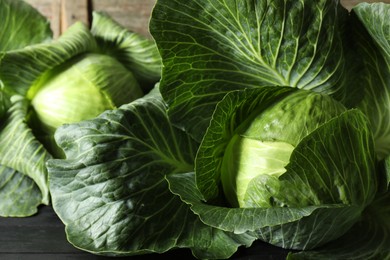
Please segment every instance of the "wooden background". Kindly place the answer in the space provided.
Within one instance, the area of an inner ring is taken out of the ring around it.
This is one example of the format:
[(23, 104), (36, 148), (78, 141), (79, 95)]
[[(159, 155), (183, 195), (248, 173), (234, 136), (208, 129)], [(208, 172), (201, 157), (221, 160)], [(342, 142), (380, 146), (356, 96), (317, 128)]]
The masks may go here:
[[(142, 34), (149, 37), (148, 28), (149, 17), (156, 0), (25, 0), (40, 11), (43, 14), (48, 17), (51, 22), (52, 29), (55, 37), (57, 37), (73, 23), (78, 20), (88, 24), (91, 19), (91, 12), (94, 10), (105, 11), (125, 27), (131, 30)], [(348, 10), (358, 3), (363, 2), (362, 0), (341, 0), (341, 2)], [(374, 1), (376, 0), (364, 0), (366, 2), (383, 2), (390, 3), (390, 0)]]
[(55, 37), (57, 37), (71, 25), (76, 21), (81, 21), (89, 25), (91, 18), (91, 14), (93, 10), (106, 12), (119, 23), (133, 31), (137, 32), (149, 37), (148, 28), (149, 19), (151, 12), (156, 0), (25, 0), (40, 11), (43, 14), (49, 18), (53, 32)]

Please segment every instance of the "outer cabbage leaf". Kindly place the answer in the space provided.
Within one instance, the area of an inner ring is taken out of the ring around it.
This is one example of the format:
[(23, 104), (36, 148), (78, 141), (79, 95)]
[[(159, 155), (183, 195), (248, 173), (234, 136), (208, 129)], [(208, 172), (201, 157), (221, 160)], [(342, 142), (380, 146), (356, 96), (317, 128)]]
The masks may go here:
[(310, 251), (295, 253), (290, 253), (287, 258), (289, 260), (309, 259), (322, 260), (332, 259), (337, 260), (343, 260), (347, 259), (362, 260), (389, 259), (390, 255), (390, 227), (389, 223), (390, 213), (390, 193), (387, 192), (376, 199), (365, 211), (361, 220), (357, 223), (342, 237), (314, 251)]
[(4, 85), (4, 91), (9, 95), (18, 94), (26, 97), (28, 91), (32, 84), (36, 81), (46, 72), (83, 53), (96, 50), (97, 48), (96, 42), (88, 28), (80, 22), (78, 22), (70, 27), (62, 36), (55, 41), (47, 43), (32, 45), (22, 49), (7, 52), (0, 60), (0, 77)]
[(11, 168), (1, 165), (0, 168), (0, 216), (5, 217), (20, 217), (29, 216), (35, 214), (37, 211), (38, 206), (42, 203), (42, 194), (38, 187), (32, 179), (25, 175)]
[[(98, 13), (94, 13), (91, 30), (79, 21), (65, 31), (58, 40), (33, 46), (23, 49), (6, 53), (0, 61), (0, 76), (3, 81), (6, 91), (11, 94), (16, 93), (25, 95), (32, 84), (38, 80), (49, 76), (44, 74), (52, 70), (51, 74), (59, 72), (59, 66), (64, 66), (79, 58), (81, 54), (101, 54), (117, 61), (134, 77), (141, 80), (146, 93), (151, 89), (150, 84), (154, 84), (160, 79), (161, 73), (161, 58), (154, 42), (135, 33), (130, 32), (125, 28), (115, 23), (110, 17)], [(104, 76), (108, 77), (114, 73), (99, 73), (102, 75), (95, 81), (104, 82)], [(110, 88), (104, 85), (102, 88), (109, 93), (113, 87), (112, 92), (117, 92), (114, 86)], [(110, 85), (123, 84), (123, 80), (119, 76), (118, 83), (110, 82)], [(20, 73), (13, 73), (18, 70)], [(130, 81), (127, 85), (131, 85)]]
[[(17, 170), (23, 168), (20, 162), (9, 162), (11, 155), (15, 155), (15, 151), (2, 146), (1, 151), (7, 150), (6, 162), (0, 161), (0, 216), (15, 216), (19, 217), (28, 216), (36, 213), (38, 205), (42, 203), (48, 203), (47, 185), (45, 181), (47, 177), (45, 171), (39, 173), (36, 168), (43, 162), (39, 159), (34, 166), (30, 159), (26, 160), (29, 168), (28, 173), (24, 174)], [(25, 2), (18, 0), (0, 0), (0, 17), (1, 21), (0, 30), (0, 61), (5, 52), (12, 50), (19, 49), (30, 45), (48, 41), (52, 39), (52, 34), (48, 20), (35, 9)], [(20, 106), (15, 104), (11, 111), (6, 111), (10, 108), (11, 103), (7, 96), (3, 92), (3, 86), (2, 79), (0, 76), (0, 118), (2, 121), (2, 129), (4, 129), (4, 122), (8, 122), (10, 114), (18, 114), (25, 109), (18, 110), (15, 106)], [(36, 145), (35, 141), (27, 138), (32, 135), (27, 131), (22, 139), (16, 140), (14, 136), (10, 139), (18, 145), (27, 148), (24, 152), (29, 151)], [(42, 152), (38, 148), (37, 153), (33, 153), (32, 157), (23, 153), (28, 158), (34, 158)], [(21, 130), (26, 126), (21, 122), (14, 122), (19, 124), (15, 129)], [(8, 167), (8, 165), (17, 165), (16, 169)], [(40, 188), (38, 187), (33, 179), (38, 180)], [(7, 144), (4, 140), (0, 140), (3, 146)], [(24, 146), (21, 140), (26, 142)], [(4, 134), (3, 132), (0, 136), (2, 138)]]
[(185, 2), (176, 0), (159, 0), (154, 9), (150, 25), (151, 34), (155, 39), (161, 54), (164, 66), (161, 84), (161, 91), (169, 107), (169, 114), (175, 124), (185, 129), (198, 140), (202, 138), (216, 104), (228, 91), (249, 88), (256, 88), (269, 85), (288, 86), (330, 94), (346, 104), (355, 103), (360, 95), (358, 84), (353, 84), (356, 79), (354, 75), (355, 62), (351, 63), (347, 37), (345, 26), (348, 13), (337, 1), (329, 0), (312, 1), (308, 0), (295, 1), (275, 0), (258, 1), (248, 0), (231, 0), (227, 1), (211, 0), (194, 0)]
[(156, 82), (160, 80), (161, 74), (161, 59), (160, 54), (154, 41), (143, 36), (128, 30), (114, 21), (111, 17), (104, 13), (100, 12), (93, 12), (93, 15), (91, 31), (97, 40), (99, 47), (103, 53), (105, 53), (118, 59), (128, 70), (132, 71), (144, 90), (146, 92), (152, 88)]
[[(217, 106), (212, 120), (197, 154), (195, 184), (191, 186), (190, 181), (174, 182), (170, 179), (171, 189), (175, 194), (179, 194), (183, 200), (192, 205), (192, 209), (206, 224), (226, 230), (241, 233), (248, 231), (258, 231), (259, 238), (278, 246), (297, 249), (307, 249), (316, 247), (339, 237), (358, 221), (364, 208), (372, 202), (377, 191), (378, 181), (375, 166), (375, 156), (372, 135), (366, 117), (358, 110), (349, 110), (331, 119), (303, 138), (293, 151), (285, 172), (279, 178), (282, 190), (273, 194), (275, 200), (288, 202), (292, 205), (299, 205), (303, 202), (305, 206), (239, 209), (228, 207), (221, 202), (216, 202), (222, 193), (217, 193), (220, 186), (219, 169), (223, 152), (235, 129), (245, 117), (258, 107), (269, 105), (272, 99), (276, 102), (282, 96), (293, 90), (288, 88), (270, 87), (269, 88), (251, 89), (229, 93)], [(195, 188), (203, 195), (195, 198), (184, 194), (195, 193)]]
[(202, 223), (197, 216), (190, 211), (189, 207), (169, 191), (165, 176), (176, 173), (180, 174), (193, 171), (193, 162), (198, 145), (184, 132), (172, 126), (166, 114), (166, 106), (156, 89), (150, 94), (116, 110), (107, 111), (95, 119), (61, 127), (57, 130), (56, 139), (66, 154), (66, 160), (54, 159), (47, 162), (54, 210), (65, 224), (68, 240), (77, 247), (97, 254), (116, 255), (131, 255), (147, 253), (162, 253), (170, 249), (180, 247), (191, 248), (194, 255), (200, 258), (228, 258), (236, 251), (238, 246), (243, 245), (249, 246), (255, 238), (247, 234), (237, 235), (212, 228)]
[(120, 62), (110, 56), (92, 53), (82, 54), (47, 72), (31, 85), (27, 94), (27, 98), (31, 100), (31, 104), (36, 115), (40, 119), (33, 122), (34, 123), (40, 122), (44, 126), (31, 127), (35, 129), (47, 127), (53, 129), (50, 133), (59, 126), (65, 123), (71, 123), (95, 117), (105, 110), (114, 108), (143, 96), (143, 93), (132, 73), (125, 68)]
[[(314, 248), (332, 239), (341, 235), (340, 229), (350, 226), (349, 220), (356, 218), (361, 209), (354, 205), (344, 206), (339, 204), (303, 207), (301, 208), (283, 208), (279, 207), (264, 209), (266, 208), (231, 208), (227, 206), (219, 205), (205, 202), (195, 183), (195, 174), (187, 173), (189, 174), (175, 174), (167, 176), (170, 186), (171, 191), (178, 196), (185, 202), (191, 206), (191, 208), (200, 218), (206, 224), (219, 229), (240, 234), (256, 234), (257, 238), (277, 246), (288, 249), (307, 249)], [(300, 227), (310, 226), (310, 234), (298, 231)], [(319, 232), (324, 235), (315, 236)]]
[[(261, 227), (275, 226), (299, 220), (313, 213), (318, 207), (310, 207), (299, 209), (274, 208), (270, 209), (258, 208), (230, 208), (226, 205), (218, 205), (214, 203), (205, 203), (205, 199), (203, 195), (196, 185), (196, 174), (192, 172), (184, 174), (173, 174), (166, 177), (169, 183), (169, 187), (172, 192), (177, 195), (186, 203), (190, 205), (192, 210), (207, 224), (220, 229), (240, 234), (257, 231)], [(338, 207), (330, 205), (325, 207)]]
[[(7, 99), (17, 94), (26, 98), (25, 102), (31, 101), (29, 109), (25, 109), (19, 116), (23, 116), (27, 133), (33, 132), (32, 140), (38, 139), (53, 156), (58, 157), (63, 156), (53, 140), (53, 133), (58, 124), (68, 123), (96, 116), (106, 109), (111, 109), (127, 103), (143, 95), (136, 78), (128, 69), (129, 61), (122, 63), (127, 58), (112, 55), (119, 49), (124, 48), (128, 52), (141, 53), (149, 50), (154, 53), (150, 57), (145, 54), (141, 55), (151, 66), (156, 63), (160, 67), (161, 61), (153, 55), (158, 54), (156, 47), (152, 41), (144, 42), (140, 39), (129, 44), (129, 39), (137, 36), (126, 36), (126, 30), (110, 22), (109, 16), (101, 19), (97, 16), (98, 21), (94, 22), (94, 35), (89, 28), (79, 22), (73, 25), (55, 41), (44, 42), (5, 52), (0, 55), (0, 85), (2, 89), (2, 97), (6, 101), (1, 103), (5, 108), (3, 112), (7, 110)], [(20, 162), (19, 168), (13, 168), (7, 161), (9, 156), (5, 146), (0, 153), (0, 164), (26, 175), (37, 181), (36, 176), (31, 176), (29, 171), (23, 172), (20, 168), (27, 169), (31, 168), (28, 164), (22, 165), (24, 158), (34, 158), (35, 153), (24, 155), (25, 149), (15, 141), (7, 150), (12, 150), (14, 155), (25, 156), (19, 158), (15, 157), (14, 161)], [(37, 184), (43, 193), (43, 203), (48, 204), (47, 185), (40, 180)], [(19, 140), (25, 139), (24, 132), (14, 131), (13, 138)], [(22, 5), (20, 1), (1, 1), (1, 4), (6, 3), (12, 7)], [(100, 36), (107, 33), (110, 37), (103, 43)], [(157, 82), (157, 75), (149, 77), (150, 82)], [(6, 125), (14, 119), (10, 118), (3, 125), (5, 129), (12, 127)], [(125, 40), (121, 41), (120, 36), (113, 38), (113, 34), (123, 35)], [(19, 15), (17, 18), (24, 22), (25, 16)], [(47, 178), (45, 169), (41, 175)], [(9, 133), (0, 133), (7, 137)], [(5, 7), (1, 12), (9, 10)], [(148, 49), (147, 44), (154, 47)], [(13, 19), (10, 14), (8, 19)], [(29, 26), (36, 24), (32, 22)], [(37, 33), (36, 38), (41, 35)], [(111, 26), (112, 30), (108, 33)]]
[[(4, 196), (14, 204), (20, 204), (13, 206), (16, 208), (25, 207), (20, 213), (13, 212), (3, 214), (6, 215), (10, 214), (14, 215), (30, 215), (36, 211), (37, 201), (41, 199), (40, 203), (49, 204), (49, 189), (47, 181), (47, 172), (45, 164), (47, 160), (52, 156), (47, 152), (43, 146), (34, 136), (33, 132), (26, 123), (25, 119), (29, 104), (27, 100), (20, 96), (15, 96), (11, 99), (12, 104), (5, 117), (0, 129), (0, 160), (2, 167), (1, 177), (3, 184), (0, 189), (1, 193), (5, 192)], [(14, 189), (18, 187), (17, 182), (24, 189), (30, 189), (33, 194), (25, 193), (23, 199), (15, 201), (15, 197), (10, 197), (12, 193), (17, 194), (22, 194), (21, 190), (15, 192), (3, 185), (13, 185)], [(11, 202), (4, 201), (4, 205), (0, 207), (4, 207)], [(41, 193), (35, 192), (38, 186)], [(29, 200), (33, 201), (31, 205), (27, 204)], [(36, 183), (37, 187), (31, 182), (32, 180)], [(11, 177), (16, 179), (10, 180)]]
[(22, 48), (29, 45), (50, 40), (52, 37), (49, 21), (35, 9), (24, 1), (18, 0), (0, 0), (0, 18), (1, 22), (0, 31), (0, 51), (2, 52)]
[[(0, 132), (0, 156), (2, 187), (0, 191), (0, 196), (5, 199), (2, 202), (2, 216), (28, 216), (35, 213), (39, 204), (50, 204), (49, 189), (47, 179), (46, 161), (52, 157), (37, 137), (29, 122), (30, 101), (25, 98), (30, 86), (42, 72), (53, 67), (72, 56), (78, 54), (83, 45), (89, 48), (87, 38), (94, 40), (87, 28), (77, 24), (55, 44), (51, 42), (35, 44), (26, 47), (5, 52), (0, 59), (0, 75), (2, 90), (2, 101), (4, 114)], [(73, 41), (73, 37), (80, 40)], [(14, 207), (8, 207), (12, 203)], [(21, 198), (15, 201), (17, 197)]]
[(354, 20), (355, 38), (356, 48), (359, 52), (359, 54), (365, 64), (365, 71), (358, 74), (365, 87), (364, 92), (364, 98), (359, 107), (368, 117), (372, 124), (378, 157), (382, 159), (390, 155), (390, 59), (390, 22), (388, 18), (390, 15), (390, 4), (378, 3), (370, 4), (362, 3), (352, 9), (352, 16)]

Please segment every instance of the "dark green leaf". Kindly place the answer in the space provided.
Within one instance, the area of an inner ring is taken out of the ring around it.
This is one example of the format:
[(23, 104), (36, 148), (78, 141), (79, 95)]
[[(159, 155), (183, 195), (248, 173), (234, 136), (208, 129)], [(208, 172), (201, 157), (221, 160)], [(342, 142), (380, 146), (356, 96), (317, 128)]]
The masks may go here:
[(364, 98), (358, 106), (368, 117), (372, 124), (376, 146), (376, 150), (378, 154), (378, 158), (382, 159), (390, 155), (390, 82), (390, 20), (386, 18), (390, 16), (390, 4), (378, 3), (372, 4), (362, 3), (353, 8), (352, 16), (356, 48), (365, 65), (365, 70), (356, 75), (365, 86), (364, 93)]
[(2, 123), (0, 130), (0, 163), (3, 167), (7, 167), (19, 173), (13, 174), (13, 178), (18, 178), (12, 181), (14, 182), (23, 181), (26, 175), (34, 181), (41, 191), (42, 201), (43, 204), (48, 204), (50, 200), (49, 195), (49, 189), (47, 181), (47, 170), (45, 164), (47, 160), (52, 157), (35, 137), (32, 131), (26, 123), (26, 118), (29, 102), (21, 96), (12, 96), (12, 106), (7, 112), (6, 118)]
[(348, 11), (340, 6), (338, 1), (329, 0), (311, 1), (313, 0), (295, 1), (274, 0), (270, 1), (234, 0), (225, 1), (213, 0), (197, 0), (186, 2), (175, 0), (159, 0), (154, 9), (150, 25), (150, 29), (160, 51), (164, 66), (160, 90), (169, 106), (169, 113), (174, 123), (188, 131), (195, 139), (200, 141), (207, 127), (216, 103), (229, 91), (247, 88), (256, 88), (264, 86), (288, 86), (296, 88), (307, 89), (330, 94), (346, 103), (352, 103), (357, 101), (356, 95), (359, 91), (359, 85), (350, 83), (355, 81), (355, 74), (351, 73), (354, 67), (347, 58), (350, 48), (346, 46), (348, 42), (345, 30), (345, 23), (348, 16)]
[(20, 0), (0, 0), (0, 18), (1, 22), (0, 35), (0, 52), (3, 52), (17, 49), (25, 47), (29, 45), (51, 40), (52, 34), (48, 19), (41, 14), (35, 9), (24, 1)]
[(356, 224), (342, 237), (316, 250), (290, 254), (287, 259), (292, 260), (308, 259), (319, 260), (325, 260), (329, 259), (340, 260), (350, 259), (357, 260), (365, 260), (388, 259), (390, 256), (390, 228), (389, 224), (390, 212), (390, 193), (387, 192), (376, 199), (365, 211), (361, 220)]
[(180, 175), (193, 170), (193, 162), (198, 145), (185, 133), (171, 125), (166, 113), (166, 107), (159, 92), (155, 90), (146, 96), (116, 110), (108, 111), (95, 119), (61, 127), (56, 134), (56, 139), (60, 147), (64, 149), (66, 160), (49, 160), (48, 165), (54, 209), (65, 224), (69, 241), (79, 248), (99, 254), (118, 255), (131, 255), (154, 252), (161, 253), (173, 248), (184, 247), (193, 249), (193, 254), (201, 258), (226, 258), (232, 255), (240, 245), (249, 246), (254, 238), (248, 235), (238, 236), (215, 229), (203, 224), (187, 205), (169, 191), (165, 176), (176, 173)]
[(161, 58), (154, 41), (134, 32), (128, 30), (114, 21), (111, 17), (104, 13), (100, 12), (93, 12), (92, 26), (91, 31), (97, 40), (100, 48), (102, 52), (114, 57), (120, 61), (128, 70), (133, 72), (136, 78), (140, 81), (141, 85), (145, 92), (147, 92), (153, 87), (154, 83), (160, 80), (161, 74)]
[(27, 93), (31, 85), (41, 77), (43, 73), (52, 69), (70, 59), (80, 54), (90, 50), (96, 50), (96, 42), (93, 37), (88, 28), (80, 22), (71, 26), (58, 40), (51, 42), (32, 45), (22, 49), (7, 52), (0, 60), (0, 78), (4, 84), (4, 91), (11, 95), (16, 93), (25, 96)]
[(42, 194), (38, 187), (32, 179), (25, 175), (10, 168), (4, 166), (0, 166), (0, 216), (5, 217), (21, 217), (30, 216), (36, 213), (38, 208), (42, 201)]

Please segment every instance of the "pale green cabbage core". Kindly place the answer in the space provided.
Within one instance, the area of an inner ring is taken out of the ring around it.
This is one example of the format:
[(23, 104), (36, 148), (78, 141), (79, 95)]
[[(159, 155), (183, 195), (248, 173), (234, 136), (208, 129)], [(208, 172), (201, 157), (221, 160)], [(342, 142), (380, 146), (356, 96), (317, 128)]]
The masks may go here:
[(221, 182), (225, 196), (232, 207), (261, 207), (286, 206), (284, 201), (276, 200), (277, 195), (284, 190), (278, 178), (287, 171), (285, 167), (289, 164), (291, 154), (303, 138), (328, 121), (346, 110), (344, 106), (327, 95), (306, 91), (297, 91), (287, 96), (265, 109), (253, 110), (238, 127), (228, 143), (220, 166)]
[(64, 74), (61, 74), (50, 82), (36, 94), (31, 103), (36, 113), (39, 120), (44, 123), (47, 127), (55, 129), (62, 125), (62, 124), (78, 122), (85, 119), (89, 119), (95, 117), (105, 110), (115, 108), (108, 99), (107, 99), (99, 89), (92, 85), (85, 79), (81, 77), (75, 77), (72, 81), (72, 86), (60, 83), (64, 81), (69, 81)]
[(35, 114), (32, 120), (38, 120), (43, 131), (47, 133), (53, 133), (61, 125), (94, 118), (106, 110), (113, 109), (123, 104), (128, 103), (143, 95), (142, 91), (132, 73), (126, 69), (123, 65), (113, 58), (106, 55), (96, 54), (86, 54), (68, 62), (44, 74), (30, 89), (27, 96), (31, 101), (31, 105)]
[[(284, 142), (277, 142), (261, 141), (240, 136), (236, 134), (230, 141), (224, 155), (221, 171), (222, 175), (221, 179), (226, 197), (231, 205), (235, 207), (249, 207), (253, 206), (248, 199), (247, 193), (250, 182), (262, 175), (266, 175), (278, 177), (286, 171), (285, 167), (289, 162), (290, 157), (294, 148), (291, 144)], [(268, 205), (268, 198), (259, 196), (255, 202), (263, 206)]]

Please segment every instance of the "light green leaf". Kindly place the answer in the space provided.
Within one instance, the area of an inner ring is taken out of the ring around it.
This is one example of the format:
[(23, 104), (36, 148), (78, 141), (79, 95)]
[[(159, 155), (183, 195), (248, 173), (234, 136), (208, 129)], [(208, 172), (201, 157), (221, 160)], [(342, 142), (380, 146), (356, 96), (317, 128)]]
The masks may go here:
[(26, 96), (27, 92), (32, 84), (41, 76), (46, 72), (84, 52), (96, 50), (96, 42), (89, 30), (86, 26), (80, 22), (71, 26), (58, 40), (48, 43), (43, 43), (29, 46), (25, 48), (7, 52), (0, 60), (0, 77), (4, 85), (4, 91), (10, 95), (15, 94)]
[(118, 59), (128, 70), (133, 72), (145, 92), (149, 91), (154, 86), (155, 82), (159, 81), (161, 76), (161, 57), (154, 41), (134, 32), (130, 31), (117, 23), (109, 16), (102, 12), (98, 12), (94, 11), (93, 15), (91, 31), (97, 40), (100, 48), (102, 52), (114, 57)]
[(61, 156), (52, 140), (55, 129), (65, 123), (73, 123), (81, 120), (94, 118), (107, 109), (112, 109), (129, 102), (144, 95), (135, 76), (116, 57), (101, 53), (96, 40), (88, 28), (79, 21), (73, 25), (54, 42), (33, 45), (22, 49), (6, 52), (0, 62), (0, 77), (3, 82), (5, 93), (9, 95), (17, 94), (22, 95), (31, 101), (31, 107), (29, 111), (29, 124), (38, 138), (55, 157)]
[(1, 165), (0, 168), (0, 216), (5, 217), (21, 217), (30, 216), (36, 213), (38, 208), (42, 201), (42, 194), (41, 192), (33, 180), (27, 176), (10, 168)]
[(1, 22), (0, 35), (0, 52), (2, 52), (22, 48), (29, 45), (51, 40), (52, 34), (48, 19), (41, 14), (35, 9), (24, 1), (20, 0), (0, 0), (0, 18)]
[[(26, 105), (21, 101), (15, 101), (12, 105), (8, 96), (4, 92), (3, 76), (1, 74), (0, 79), (0, 121), (1, 119), (0, 139), (0, 216), (12, 216), (21, 217), (33, 215), (37, 212), (38, 205), (43, 203), (48, 205), (49, 201), (46, 169), (41, 160), (46, 156), (45, 153), (40, 147), (27, 127), (22, 117), (26, 110)], [(0, 0), (0, 18), (1, 22), (0, 31), (0, 64), (4, 63), (2, 60), (6, 52), (14, 50), (21, 49), (27, 46), (45, 42), (49, 42), (53, 38), (48, 19), (41, 14), (34, 8), (24, 1), (18, 0)], [(11, 73), (19, 76), (22, 71), (16, 70)], [(16, 125), (11, 127), (5, 125), (10, 122)], [(16, 159), (16, 154), (23, 157)], [(16, 147), (23, 148), (17, 152)], [(24, 159), (25, 165), (22, 164)]]
[(38, 124), (37, 128), (49, 128), (49, 133), (54, 133), (56, 128), (65, 123), (72, 123), (87, 119), (91, 119), (108, 109), (112, 109), (143, 96), (143, 93), (132, 73), (126, 69), (123, 65), (114, 58), (106, 55), (91, 53), (81, 54), (68, 61), (45, 73), (35, 82), (30, 87), (27, 94), (27, 98), (31, 101), (31, 105), (36, 113), (38, 120), (42, 125)]
[(229, 91), (247, 88), (258, 88), (264, 86), (289, 86), (294, 88), (307, 89), (332, 95), (346, 104), (357, 102), (360, 95), (359, 84), (351, 84), (356, 80), (353, 71), (356, 63), (345, 57), (350, 56), (345, 25), (348, 14), (347, 10), (341, 7), (339, 1), (327, 0), (314, 1), (310, 0), (291, 1), (277, 0), (258, 1), (244, 0), (198, 0), (187, 2), (175, 0), (159, 0), (154, 9), (150, 25), (150, 30), (160, 51), (164, 66), (161, 84), (161, 91), (169, 107), (169, 113), (173, 123), (187, 130), (196, 140), (200, 141), (207, 127), (216, 103)]
[(197, 153), (196, 165), (197, 185), (207, 200), (217, 197), (220, 192), (220, 177), (223, 157), (227, 149), (229, 143), (233, 137), (239, 126), (245, 122), (249, 122), (254, 118), (248, 115), (255, 114), (254, 112), (263, 110), (275, 103), (290, 93), (294, 92), (293, 88), (268, 87), (267, 88), (255, 89), (243, 91), (237, 91), (227, 95), (218, 105), (199, 149)]
[(49, 204), (50, 200), (49, 195), (49, 189), (47, 181), (47, 170), (45, 164), (47, 160), (51, 158), (51, 156), (45, 149), (41, 143), (36, 139), (32, 130), (30, 129), (25, 120), (29, 104), (27, 100), (19, 96), (13, 96), (11, 100), (12, 104), (11, 108), (7, 111), (6, 117), (2, 124), (0, 131), (0, 166), (10, 168), (18, 172), (19, 180), (13, 180), (14, 182), (23, 181), (23, 175), (27, 176), (33, 180), (39, 188), (42, 198), (42, 204)]

